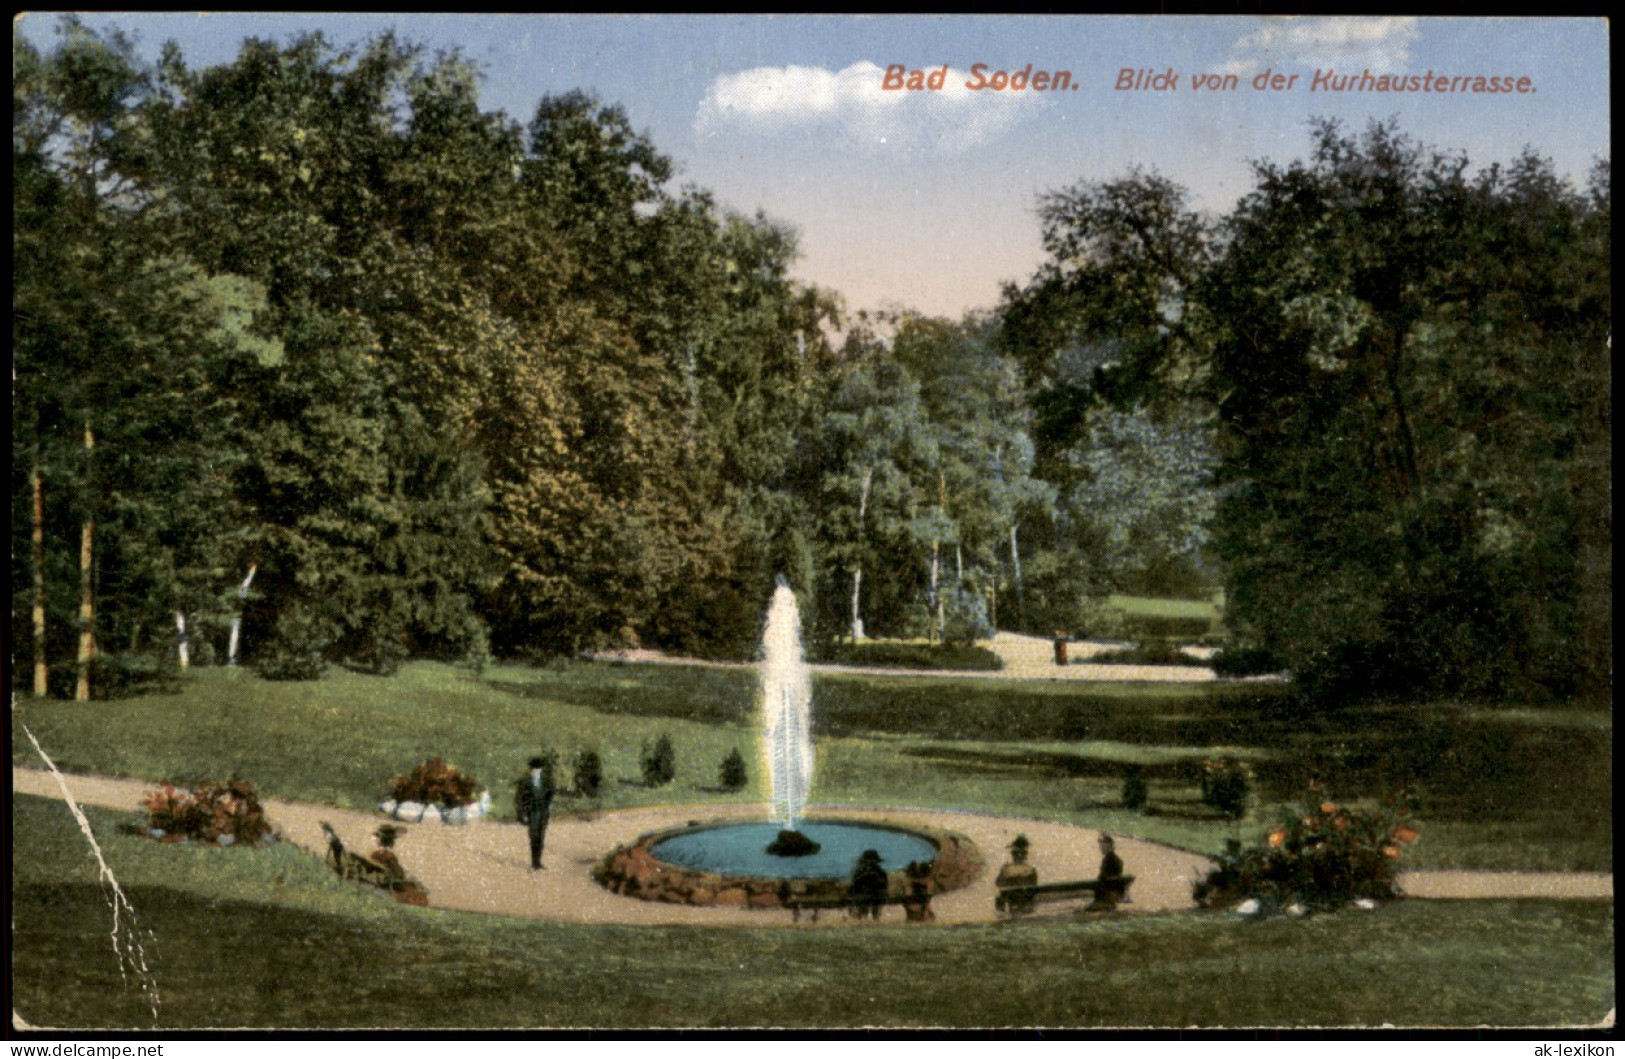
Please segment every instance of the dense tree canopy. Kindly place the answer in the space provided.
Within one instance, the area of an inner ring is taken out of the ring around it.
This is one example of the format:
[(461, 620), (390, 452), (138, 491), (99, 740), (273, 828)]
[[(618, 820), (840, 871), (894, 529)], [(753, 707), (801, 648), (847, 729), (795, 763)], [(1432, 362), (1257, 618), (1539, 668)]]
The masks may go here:
[[(99, 518), (100, 544), (88, 561), (100, 586), (102, 636), (181, 613), (220, 638), (241, 608), (246, 651), (289, 675), (309, 675), (337, 657), (388, 670), (411, 652), (457, 652), (488, 640), (505, 650), (561, 651), (650, 633), (690, 642), (750, 638), (756, 618), (709, 623), (677, 614), (715, 608), (717, 593), (766, 598), (780, 551), (809, 520), (782, 498), (816, 378), (832, 364), (824, 331), (833, 299), (788, 280), (795, 237), (767, 220), (723, 214), (703, 193), (668, 189), (669, 164), (619, 109), (578, 94), (541, 100), (529, 128), (478, 108), (474, 70), (456, 54), (428, 60), (389, 34), (348, 50), (312, 34), (281, 43), (249, 39), (233, 63), (194, 71), (172, 47), (155, 70), (141, 70), (123, 40), (97, 37), (67, 20), (61, 45), (43, 56), (19, 38), (14, 132), (19, 426), (13, 472), (14, 526), (30, 530), (32, 497), (43, 497), (41, 563), (15, 548), (19, 586), (40, 571), (55, 659), (71, 651), (79, 527)], [(252, 590), (240, 605), (235, 590), (252, 568)]]
[[(1028, 369), (1040, 415), (1041, 468), (1122, 515), (1137, 508), (1127, 487), (1159, 472), (1124, 472), (1113, 456), (1127, 411), (1144, 408), (1163, 421), (1178, 404), (1217, 423), (1215, 549), (1223, 561), (1231, 632), (1275, 654), (1314, 688), (1331, 695), (1399, 691), (1521, 696), (1596, 690), (1606, 682), (1608, 632), (1605, 488), (1609, 351), (1607, 167), (1594, 173), (1589, 194), (1578, 194), (1537, 155), (1474, 170), (1465, 157), (1436, 153), (1383, 123), (1357, 135), (1320, 122), (1306, 160), (1257, 164), (1257, 187), (1214, 227), (1185, 214), (1180, 193), (1152, 174), (1081, 186), (1047, 199), (1043, 213), (1052, 260), (1026, 288), (1007, 292), (1005, 341)], [(1154, 492), (1171, 504), (1179, 492), (1166, 480)]]
[(1580, 456), (1586, 413), (1607, 373), (1606, 259), (1584, 234), (1607, 195), (1605, 184), (1589, 200), (1569, 189), (1544, 160), (1530, 155), (1473, 174), (1464, 158), (1433, 153), (1385, 125), (1356, 137), (1326, 123), (1307, 161), (1259, 167), (1259, 185), (1230, 218), (1222, 261), (1202, 293), (1213, 319), (1212, 384), (1224, 433), (1226, 490), (1217, 531), (1229, 566), (1235, 618), (1304, 673), (1339, 687), (1495, 693), (1570, 691), (1587, 668), (1579, 603), (1587, 576), (1575, 562), (1595, 472)]
[(1201, 595), (1226, 587), (1229, 630), (1329, 693), (1380, 691), (1522, 695), (1598, 693), (1610, 680), (1609, 177), (1602, 165), (1582, 194), (1533, 154), (1487, 169), (1428, 149), (1383, 124), (1357, 136), (1323, 123), (1302, 161), (1258, 164), (1256, 186), (1226, 218), (1203, 218), (1171, 181), (1146, 171), (1055, 191), (1040, 203), (1047, 263), (993, 313), (946, 321), (905, 312), (847, 319), (836, 295), (792, 280), (796, 233), (769, 218), (727, 212), (704, 189), (672, 186), (673, 165), (620, 107), (580, 92), (542, 98), (527, 122), (480, 109), (476, 67), (457, 54), (430, 56), (389, 34), (345, 48), (317, 36), (245, 41), (233, 62), (194, 70), (173, 46), (149, 69), (118, 35), (97, 36), (69, 17), (48, 53), (14, 40), (13, 643), (32, 646), (35, 690), (107, 694), (142, 667), (240, 656), (269, 676), (312, 677), (333, 661), (389, 672), (411, 655), (546, 654), (644, 642), (707, 655), (749, 655), (776, 574), (801, 593), (813, 636), (904, 635), (953, 639), (998, 626), (1089, 633), (1108, 591)]

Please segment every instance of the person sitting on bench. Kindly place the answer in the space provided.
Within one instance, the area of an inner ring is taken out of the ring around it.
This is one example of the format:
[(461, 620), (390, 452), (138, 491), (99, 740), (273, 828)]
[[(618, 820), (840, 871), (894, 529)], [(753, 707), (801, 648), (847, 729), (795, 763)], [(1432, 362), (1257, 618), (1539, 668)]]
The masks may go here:
[[(1038, 874), (1035, 867), (1027, 863), (1030, 843), (1024, 834), (1019, 834), (1009, 847), (1011, 860), (1000, 869), (995, 881), (997, 886), (1002, 890), (1014, 887), (1034, 886), (1038, 884)], [(1012, 899), (1010, 911), (1015, 914), (1031, 911), (1032, 903), (1030, 899)]]
[(1095, 899), (1090, 907), (1105, 910), (1115, 908), (1118, 901), (1123, 897), (1125, 888), (1122, 882), (1124, 874), (1124, 865), (1122, 859), (1115, 851), (1114, 839), (1108, 834), (1102, 833), (1098, 843), (1102, 857), (1097, 876), (1098, 886), (1095, 892)]
[(870, 849), (863, 852), (856, 863), (849, 887), (849, 894), (853, 901), (853, 913), (859, 920), (868, 917), (879, 920), (881, 908), (889, 888), (889, 881), (882, 864), (882, 859), (877, 850)]
[(394, 850), (395, 844), (399, 837), (405, 834), (406, 830), (391, 824), (384, 824), (376, 830), (374, 834), (378, 842), (378, 847), (369, 855), (369, 859), (385, 871), (391, 878), (406, 880), (407, 874)]
[(904, 904), (905, 916), (906, 920), (912, 922), (930, 922), (935, 920), (935, 915), (930, 906), (931, 895), (934, 888), (933, 867), (930, 862), (912, 861), (905, 867), (904, 872), (907, 881), (910, 900)]

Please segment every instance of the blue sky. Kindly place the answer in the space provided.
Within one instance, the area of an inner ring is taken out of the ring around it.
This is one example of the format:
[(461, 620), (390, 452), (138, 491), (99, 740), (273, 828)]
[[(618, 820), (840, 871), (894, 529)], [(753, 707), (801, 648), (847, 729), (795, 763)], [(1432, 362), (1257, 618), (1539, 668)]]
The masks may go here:
[[(1251, 159), (1289, 160), (1306, 152), (1310, 117), (1333, 116), (1355, 127), (1392, 116), (1408, 134), (1440, 148), (1465, 151), (1475, 163), (1509, 160), (1530, 145), (1579, 182), (1609, 148), (1608, 29), (1599, 19), (889, 16), (700, 16), (214, 15), (141, 13), (84, 17), (94, 27), (116, 25), (135, 34), (144, 56), (174, 38), (193, 67), (231, 61), (245, 36), (281, 38), (317, 28), (336, 44), (355, 43), (387, 28), (431, 51), (455, 48), (483, 66), (482, 104), (525, 122), (542, 95), (582, 88), (616, 104), (678, 165), (679, 181), (708, 188), (725, 206), (786, 221), (800, 233), (799, 277), (842, 292), (851, 308), (905, 307), (950, 316), (996, 304), (1000, 282), (1026, 280), (1042, 258), (1035, 208), (1040, 195), (1084, 179), (1110, 179), (1136, 165), (1155, 169), (1189, 188), (1199, 208), (1224, 212), (1249, 188)], [(1475, 75), (1530, 79), (1527, 93), (1332, 94), (1310, 90), (1313, 73), (1324, 68), (1343, 73)], [(964, 89), (977, 62), (991, 70), (1069, 71), (1076, 89), (1039, 93)], [(884, 92), (884, 70), (897, 63), (910, 70), (949, 67), (943, 91)], [(1176, 72), (1178, 87), (1160, 92), (1117, 89), (1122, 69)], [(47, 14), (25, 17), (17, 31), (48, 47), (56, 18)], [(1194, 91), (1192, 74), (1229, 72), (1239, 79), (1235, 91)], [(1251, 80), (1265, 71), (1300, 77), (1290, 90), (1254, 91)]]

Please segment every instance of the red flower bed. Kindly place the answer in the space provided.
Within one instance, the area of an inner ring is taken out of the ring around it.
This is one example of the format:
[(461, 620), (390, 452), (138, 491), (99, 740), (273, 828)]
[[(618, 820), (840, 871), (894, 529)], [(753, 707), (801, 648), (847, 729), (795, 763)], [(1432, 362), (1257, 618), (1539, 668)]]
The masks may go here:
[(270, 834), (271, 830), (253, 785), (245, 780), (234, 778), (225, 782), (206, 781), (190, 791), (179, 789), (167, 782), (147, 794), (143, 801), (147, 814), (149, 831), (158, 837), (229, 845), (239, 843), (251, 846)]
[(475, 798), (478, 785), (473, 777), (461, 773), (455, 768), (447, 765), (437, 756), (414, 768), (410, 774), (396, 776), (393, 782), (392, 795), (396, 802), (414, 802), (430, 805), (438, 805), (450, 809), (472, 802)]

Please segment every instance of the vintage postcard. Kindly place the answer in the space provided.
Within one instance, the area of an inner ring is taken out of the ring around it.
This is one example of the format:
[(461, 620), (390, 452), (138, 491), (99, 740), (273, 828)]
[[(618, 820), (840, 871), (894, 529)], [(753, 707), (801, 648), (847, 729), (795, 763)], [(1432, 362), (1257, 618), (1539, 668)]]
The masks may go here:
[(13, 1034), (264, 1032), (908, 1031), (1539, 1030), (1563, 1038), (1612, 1036), (1615, 998), (1612, 842), (1610, 32), (1590, 18), (392, 15), (33, 12), (14, 21), (10, 996)]

